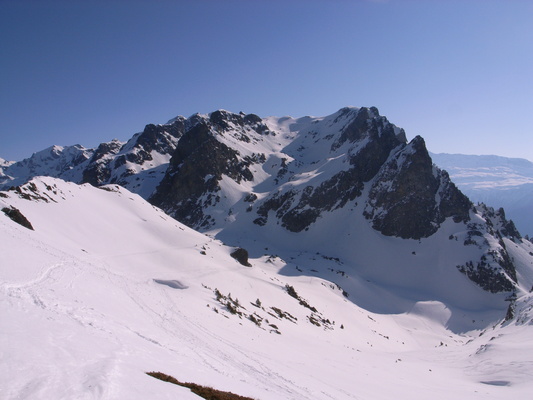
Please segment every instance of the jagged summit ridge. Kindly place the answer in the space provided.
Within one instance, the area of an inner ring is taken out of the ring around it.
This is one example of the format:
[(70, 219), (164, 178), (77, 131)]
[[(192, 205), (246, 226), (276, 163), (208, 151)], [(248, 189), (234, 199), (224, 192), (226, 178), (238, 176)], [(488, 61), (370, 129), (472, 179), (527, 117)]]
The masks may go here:
[(5, 188), (14, 185), (19, 185), (24, 183), (33, 177), (41, 175), (56, 177), (60, 177), (66, 180), (70, 180), (75, 179), (76, 175), (82, 170), (85, 162), (93, 155), (93, 149), (87, 149), (80, 145), (64, 146), (59, 146), (55, 145), (33, 154), (31, 157), (19, 162), (13, 162), (6, 164), (0, 174), (0, 186)]
[[(383, 161), (388, 157), (390, 150), (405, 140), (405, 133), (380, 116), (376, 108), (343, 108), (333, 115), (321, 118), (305, 117), (298, 119), (287, 117), (262, 120), (255, 115), (234, 114), (219, 110), (204, 118), (201, 128), (195, 127), (179, 143), (167, 174), (150, 200), (178, 217), (187, 218), (187, 224), (196, 228), (208, 229), (225, 223), (208, 211), (213, 207), (218, 207), (219, 202), (229, 198), (222, 187), (233, 186), (226, 191), (232, 191), (233, 205), (226, 201), (222, 207), (231, 207), (244, 200), (260, 196), (262, 201), (256, 220), (256, 224), (266, 224), (268, 211), (274, 210), (287, 229), (297, 231), (307, 228), (316, 218), (320, 212), (317, 208), (330, 210), (344, 206), (348, 200), (352, 200), (360, 194), (363, 182), (369, 180)], [(189, 162), (193, 165), (202, 165), (202, 171), (193, 171), (187, 166)], [(194, 189), (196, 197), (190, 198), (182, 193), (181, 187), (187, 192)], [(196, 141), (198, 146), (191, 148), (190, 141)], [(242, 191), (235, 202), (236, 191)], [(207, 176), (206, 184), (202, 183)]]
[[(303, 247), (320, 246), (324, 230), (335, 236), (341, 253), (343, 247), (365, 250), (363, 236), (370, 232), (405, 240), (423, 240), (441, 231), (448, 220), (452, 222), (449, 236), (463, 237), (456, 232), (480, 232), (484, 239), (478, 246), (479, 252), (465, 259), (459, 259), (450, 266), (466, 275), (484, 289), (495, 292), (515, 290), (516, 284), (513, 273), (514, 263), (496, 237), (512, 237), (508, 230), (476, 229), (473, 221), (480, 213), (451, 181), (448, 174), (434, 165), (422, 138), (418, 136), (409, 142), (403, 129), (392, 124), (374, 107), (346, 107), (326, 117), (260, 117), (256, 115), (218, 110), (208, 114), (195, 114), (188, 118), (179, 116), (162, 125), (150, 124), (125, 143), (115, 140), (102, 144), (96, 149), (85, 149), (74, 146), (69, 150), (54, 147), (50, 159), (54, 176), (44, 169), (42, 174), (93, 185), (118, 184), (140, 195), (176, 219), (190, 227), (220, 238), (230, 238), (234, 245), (251, 246), (256, 238), (268, 236), (273, 242), (297, 233), (307, 238)], [(38, 164), (30, 159), (4, 168), (6, 176), (24, 164)], [(490, 268), (486, 268), (488, 251), (500, 255), (491, 258)], [(74, 160), (70, 163), (57, 162), (62, 157)], [(474, 240), (470, 237), (463, 241), (469, 244)], [(481, 225), (489, 223), (482, 218)]]
[[(468, 215), (469, 202), (449, 181), (449, 177), (434, 167), (421, 138), (416, 138), (408, 146), (404, 131), (389, 123), (375, 108), (353, 108), (347, 107), (328, 117), (318, 118), (313, 117), (268, 119), (266, 124), (257, 116), (217, 111), (207, 116), (179, 142), (167, 173), (150, 200), (180, 220), (197, 229), (206, 230), (223, 226), (235, 218), (221, 220), (219, 210), (238, 207), (247, 202), (246, 210), (256, 217), (252, 221), (261, 226), (267, 224), (270, 212), (274, 212), (276, 221), (291, 232), (299, 232), (310, 227), (322, 213), (342, 208), (362, 195), (365, 184), (376, 178), (365, 212), (376, 228), (386, 234), (408, 238), (426, 237), (435, 232), (441, 222), (449, 216), (464, 221)], [(403, 181), (396, 178), (393, 191), (379, 192), (384, 188), (386, 176), (395, 176), (399, 158), (411, 168), (404, 170)], [(403, 207), (391, 205), (399, 197), (405, 197), (406, 192), (410, 194), (411, 202), (402, 201)], [(420, 197), (425, 197), (425, 209), (420, 208)], [(391, 203), (385, 216), (384, 203)]]

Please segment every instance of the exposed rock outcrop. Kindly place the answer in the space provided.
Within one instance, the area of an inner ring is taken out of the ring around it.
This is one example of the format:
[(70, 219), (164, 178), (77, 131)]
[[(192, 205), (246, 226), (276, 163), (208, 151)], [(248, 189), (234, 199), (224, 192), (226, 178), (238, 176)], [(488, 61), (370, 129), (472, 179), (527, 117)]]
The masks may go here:
[(387, 163), (383, 165), (370, 190), (365, 216), (371, 220), (375, 229), (389, 236), (396, 236), (408, 239), (418, 239), (429, 236), (436, 232), (440, 225), (446, 218), (451, 217), (457, 222), (469, 220), (470, 202), (455, 186), (450, 180), (448, 174), (434, 166), (426, 149), (423, 139), (417, 136), (405, 147), (391, 156)]
[(34, 229), (32, 225), (28, 219), (21, 213), (19, 209), (16, 208), (11, 206), (12, 207), (6, 207), (2, 208), (2, 212), (6, 215), (13, 221), (26, 228), (31, 230), (35, 230)]
[(220, 200), (220, 189), (219, 182), (225, 175), (238, 183), (244, 180), (252, 180), (253, 176), (248, 168), (249, 162), (239, 158), (239, 153), (218, 140), (210, 129), (210, 125), (204, 122), (198, 124), (184, 134), (175, 151), (166, 174), (154, 195), (149, 199), (152, 203), (166, 210), (170, 215), (192, 227), (201, 227), (205, 228), (211, 226), (211, 217), (203, 212), (207, 206), (215, 206)]

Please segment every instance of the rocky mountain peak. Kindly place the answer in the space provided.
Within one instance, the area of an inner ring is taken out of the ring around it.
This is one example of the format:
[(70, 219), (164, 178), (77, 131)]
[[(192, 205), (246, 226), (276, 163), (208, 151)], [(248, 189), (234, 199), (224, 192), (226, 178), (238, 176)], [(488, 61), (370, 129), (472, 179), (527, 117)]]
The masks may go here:
[(238, 139), (249, 143), (250, 139), (246, 132), (256, 133), (260, 135), (268, 132), (270, 130), (260, 117), (254, 114), (246, 114), (242, 112), (237, 114), (224, 110), (217, 110), (217, 111), (210, 113), (208, 121), (214, 132), (217, 132), (221, 134), (228, 133), (232, 133)]
[[(220, 196), (216, 193), (220, 191), (219, 183), (225, 175), (239, 184), (242, 180), (251, 181), (254, 177), (248, 168), (249, 162), (239, 158), (239, 153), (217, 139), (211, 123), (207, 122), (199, 122), (182, 136), (170, 161), (169, 168), (155, 193), (151, 196), (150, 201), (164, 209), (177, 219), (191, 226), (205, 227), (210, 225), (211, 217), (204, 213), (204, 208), (216, 206), (220, 200)], [(219, 120), (216, 126), (227, 126), (228, 121)]]
[(366, 138), (371, 141), (378, 140), (383, 137), (384, 140), (396, 140), (400, 142), (407, 142), (404, 131), (389, 123), (387, 119), (379, 115), (379, 110), (375, 107), (363, 107), (359, 108), (344, 108), (339, 111), (334, 123), (338, 122), (339, 120), (346, 119), (347, 123), (342, 129), (340, 135), (332, 145), (332, 150), (336, 150), (346, 142), (354, 143), (362, 140)]
[[(267, 161), (267, 148), (272, 146), (276, 134), (264, 136), (271, 129), (255, 114), (235, 114), (222, 110), (210, 114), (181, 137), (164, 178), (150, 200), (181, 221), (197, 229), (212, 229), (215, 225), (220, 227), (240, 216), (220, 220), (221, 199), (233, 198), (233, 202), (225, 201), (223, 208), (230, 209), (250, 198), (250, 188), (254, 197), (266, 187), (271, 188), (260, 196), (261, 200), (245, 206), (256, 225), (265, 226), (271, 217), (289, 231), (298, 232), (309, 229), (312, 224), (327, 213), (344, 207), (362, 196), (366, 184), (371, 185), (364, 212), (375, 228), (386, 235), (417, 239), (432, 235), (446, 218), (451, 217), (458, 221), (467, 221), (470, 203), (450, 181), (446, 173), (434, 167), (421, 137), (416, 137), (407, 145), (404, 131), (390, 123), (375, 107), (360, 108), (346, 107), (329, 117), (321, 119), (308, 118), (299, 120), (289, 128), (291, 140)], [(231, 195), (226, 185), (232, 181)], [(258, 150), (250, 154), (249, 146)], [(246, 149), (239, 142), (250, 144)]]
[(436, 232), (442, 222), (449, 217), (453, 217), (454, 221), (467, 221), (469, 217), (470, 202), (451, 182), (447, 173), (434, 166), (426, 148), (424, 140), (418, 135), (408, 145), (404, 146), (394, 153), (382, 167), (374, 180), (370, 190), (365, 215), (372, 222), (375, 229), (389, 236), (396, 236), (408, 239), (418, 239), (429, 236)]
[[(505, 248), (506, 240), (522, 240), (513, 223), (505, 220), (503, 210), (489, 212), (473, 206), (468, 198), (453, 184), (447, 172), (434, 165), (422, 137), (418, 136), (408, 142), (404, 131), (391, 123), (374, 107), (346, 107), (327, 117), (277, 118), (218, 110), (208, 114), (195, 114), (188, 118), (179, 116), (162, 125), (149, 124), (125, 144), (117, 140), (89, 149), (74, 146), (70, 149), (52, 148), (47, 156), (55, 166), (64, 154), (70, 154), (67, 161), (52, 172), (40, 171), (78, 183), (87, 182), (97, 186), (115, 183), (141, 195), (176, 219), (192, 228), (215, 235), (235, 229), (282, 236), (300, 234), (306, 237), (321, 237), (324, 226), (335, 236), (340, 231), (361, 235), (370, 232), (381, 236), (418, 241), (431, 238), (445, 227), (453, 233), (445, 235), (459, 239), (455, 231), (465, 232), (464, 247), (475, 246), (475, 254), (466, 261), (460, 260), (453, 266), (484, 289), (492, 292), (511, 291), (515, 288), (517, 275), (512, 258)], [(339, 241), (348, 244), (354, 237), (338, 237)], [(15, 171), (14, 164), (3, 167), (3, 171)]]

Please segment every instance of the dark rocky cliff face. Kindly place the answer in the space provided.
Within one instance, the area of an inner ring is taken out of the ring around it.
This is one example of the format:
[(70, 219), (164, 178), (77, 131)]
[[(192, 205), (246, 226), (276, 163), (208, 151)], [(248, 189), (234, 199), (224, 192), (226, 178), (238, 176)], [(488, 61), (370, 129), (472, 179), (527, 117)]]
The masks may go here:
[(175, 151), (166, 174), (154, 195), (150, 198), (150, 202), (162, 208), (175, 218), (189, 226), (198, 227), (210, 227), (210, 217), (203, 212), (206, 207), (216, 205), (221, 199), (217, 193), (221, 190), (218, 184), (224, 174), (238, 183), (242, 180), (252, 180), (253, 176), (248, 168), (249, 162), (239, 159), (238, 152), (217, 140), (209, 124), (204, 122), (198, 124), (184, 134)]
[[(292, 153), (283, 158), (275, 179), (278, 190), (274, 190), (255, 204), (255, 224), (262, 226), (267, 224), (271, 212), (284, 228), (293, 232), (307, 230), (323, 213), (342, 208), (360, 197), (367, 183), (371, 185), (365, 213), (375, 229), (386, 235), (415, 239), (431, 236), (446, 218), (452, 217), (457, 221), (468, 221), (470, 202), (451, 182), (446, 172), (440, 170), (433, 165), (422, 138), (417, 137), (407, 146), (404, 132), (391, 124), (373, 108), (341, 109), (332, 125), (343, 123), (339, 130), (325, 133), (313, 142), (329, 142), (319, 159), (340, 158), (343, 163), (338, 172), (325, 179), (316, 179), (306, 185), (294, 185), (290, 183), (303, 170), (313, 167), (296, 159)], [(181, 136), (164, 179), (149, 200), (180, 221), (196, 229), (208, 229), (215, 223), (208, 209), (217, 206), (222, 195), (219, 182), (225, 176), (237, 183), (255, 180), (249, 165), (265, 162), (265, 156), (241, 157), (239, 152), (220, 141), (224, 134), (245, 143), (261, 140), (261, 136), (270, 133), (268, 128), (258, 116), (216, 111), (207, 118), (196, 117), (196, 124)], [(302, 144), (296, 151), (305, 155), (306, 149)], [(315, 137), (318, 133), (311, 131), (308, 135)]]
[(436, 232), (442, 222), (448, 217), (453, 217), (456, 222), (467, 221), (469, 217), (470, 201), (451, 182), (447, 173), (436, 168), (433, 164), (421, 137), (415, 137), (411, 143), (392, 156), (383, 167), (374, 181), (369, 194), (369, 198), (365, 212), (365, 216), (371, 220), (375, 229), (389, 236), (396, 236), (408, 239), (418, 239), (429, 236)]
[[(342, 156), (350, 167), (339, 172), (332, 177), (314, 186), (307, 186), (300, 190), (290, 190), (284, 193), (277, 193), (272, 196), (261, 205), (257, 212), (259, 216), (254, 222), (260, 225), (266, 224), (269, 211), (276, 211), (276, 217), (280, 219), (284, 227), (293, 232), (299, 232), (308, 228), (324, 212), (330, 211), (344, 207), (349, 201), (353, 201), (361, 195), (365, 183), (371, 180), (380, 169), (392, 150), (402, 144), (403, 136), (397, 137), (391, 124), (378, 114), (374, 107), (372, 111), (362, 107), (352, 120), (336, 135), (332, 137), (333, 142), (330, 149), (330, 154), (324, 154), (323, 158), (328, 158), (344, 145), (349, 144), (355, 147), (364, 143), (363, 147), (353, 152), (349, 149)], [(341, 110), (340, 117), (350, 109)]]

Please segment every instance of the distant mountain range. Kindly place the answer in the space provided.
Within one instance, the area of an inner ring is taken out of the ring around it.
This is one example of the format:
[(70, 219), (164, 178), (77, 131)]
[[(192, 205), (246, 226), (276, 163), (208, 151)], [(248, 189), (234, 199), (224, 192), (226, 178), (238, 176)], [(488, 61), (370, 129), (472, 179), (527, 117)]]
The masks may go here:
[[(472, 203), (440, 166), (455, 156), (436, 155), (434, 163), (420, 135), (408, 141), (404, 131), (387, 120), (375, 107), (346, 107), (327, 117), (267, 117), (221, 110), (187, 118), (179, 116), (162, 125), (149, 125), (125, 143), (114, 140), (89, 150), (81, 146), (50, 147), (21, 162), (0, 162), (0, 241), (4, 246), (0, 288), (6, 300), (0, 304), (2, 313), (11, 323), (0, 340), (6, 362), (19, 366), (17, 377), (0, 373), (0, 387), (11, 387), (7, 397), (58, 398), (91, 397), (143, 399), (148, 397), (193, 399), (188, 392), (155, 383), (143, 373), (160, 369), (170, 374), (261, 399), (324, 399), (391, 398), (400, 386), (405, 397), (426, 398), (441, 390), (442, 398), (480, 398), (505, 393), (522, 399), (531, 389), (531, 321), (533, 306), (533, 243), (523, 237), (502, 209)], [(446, 166), (452, 176), (481, 175), (484, 167), (466, 165), (467, 156), (457, 170)], [(523, 164), (520, 183), (528, 185), (528, 164)], [(502, 172), (508, 183), (512, 174), (508, 168)]]

